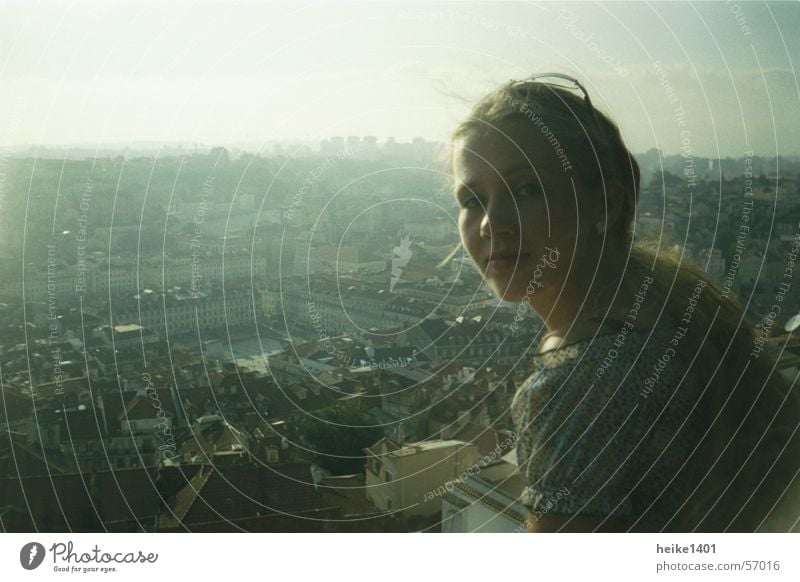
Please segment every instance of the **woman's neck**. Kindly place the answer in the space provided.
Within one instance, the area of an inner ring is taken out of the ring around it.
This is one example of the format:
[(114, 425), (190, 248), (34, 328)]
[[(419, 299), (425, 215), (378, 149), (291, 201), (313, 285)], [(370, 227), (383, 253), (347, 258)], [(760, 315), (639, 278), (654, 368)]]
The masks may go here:
[(540, 351), (546, 351), (563, 344), (590, 337), (599, 331), (602, 327), (611, 325), (611, 321), (617, 322), (626, 318), (635, 299), (634, 295), (639, 287), (641, 277), (631, 269), (625, 269), (617, 263), (609, 261), (597, 270), (598, 273), (610, 273), (605, 279), (593, 285), (587, 298), (584, 284), (584, 290), (574, 294), (580, 296), (583, 303), (577, 301), (569, 307), (564, 301), (561, 309), (551, 309), (548, 317), (545, 322), (548, 330), (540, 344)]
[(572, 326), (565, 330), (553, 330), (544, 334), (539, 344), (539, 352), (544, 352), (593, 336), (598, 333), (603, 333), (605, 328), (611, 329), (614, 324), (600, 314), (596, 317), (588, 318), (574, 322)]

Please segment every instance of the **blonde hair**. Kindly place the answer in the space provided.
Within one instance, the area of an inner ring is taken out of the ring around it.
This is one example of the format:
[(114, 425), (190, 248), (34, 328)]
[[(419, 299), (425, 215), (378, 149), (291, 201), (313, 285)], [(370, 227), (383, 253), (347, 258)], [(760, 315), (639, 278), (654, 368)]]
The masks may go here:
[(617, 180), (624, 189), (624, 205), (618, 219), (606, 233), (630, 251), (625, 267), (630, 275), (617, 293), (632, 298), (642, 277), (652, 277), (646, 300), (660, 313), (655, 328), (675, 330), (685, 317), (690, 297), (695, 303), (692, 316), (676, 350), (688, 362), (699, 393), (698, 402), (685, 425), (700, 430), (701, 438), (677, 481), (686, 484), (693, 493), (667, 526), (670, 531), (722, 532), (790, 531), (798, 517), (797, 476), (800, 466), (800, 400), (795, 380), (790, 384), (777, 372), (778, 353), (773, 349), (753, 350), (759, 340), (757, 331), (746, 318), (740, 302), (709, 279), (702, 269), (686, 261), (679, 252), (649, 243), (633, 242), (640, 178), (639, 166), (625, 144), (616, 123), (568, 89), (539, 83), (508, 83), (482, 98), (453, 133), (451, 143), (475, 133), (493, 131), (500, 122), (524, 122), (568, 159), (563, 170), (573, 172), (577, 183), (589, 189)]

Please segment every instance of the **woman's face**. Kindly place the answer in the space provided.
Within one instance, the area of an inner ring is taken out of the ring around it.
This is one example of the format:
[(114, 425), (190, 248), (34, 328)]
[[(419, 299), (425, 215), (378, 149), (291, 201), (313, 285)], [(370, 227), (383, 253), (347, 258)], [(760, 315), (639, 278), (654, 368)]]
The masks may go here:
[(556, 300), (569, 300), (571, 289), (586, 289), (594, 271), (595, 249), (603, 242), (595, 230), (597, 222), (603, 218), (600, 197), (591, 192), (573, 190), (581, 188), (574, 169), (565, 171), (553, 145), (531, 125), (523, 121), (503, 123), (485, 132), (472, 132), (454, 143), (453, 166), (456, 199), (459, 205), (459, 230), (463, 245), (494, 292), (506, 301), (529, 302), (540, 311), (550, 309)]

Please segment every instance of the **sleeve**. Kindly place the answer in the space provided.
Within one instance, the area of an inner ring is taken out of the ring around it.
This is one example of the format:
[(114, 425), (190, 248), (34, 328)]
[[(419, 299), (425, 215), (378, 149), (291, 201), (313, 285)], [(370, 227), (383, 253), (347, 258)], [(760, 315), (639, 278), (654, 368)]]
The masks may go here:
[(569, 364), (553, 369), (545, 369), (520, 387), (512, 405), (512, 417), (518, 437), (517, 458), (526, 486), (521, 500), (533, 513), (627, 517), (633, 514), (631, 495), (640, 454), (638, 449), (644, 432), (636, 398), (631, 396), (630, 389), (606, 376), (601, 378), (594, 375), (595, 368), (588, 362), (575, 365)]

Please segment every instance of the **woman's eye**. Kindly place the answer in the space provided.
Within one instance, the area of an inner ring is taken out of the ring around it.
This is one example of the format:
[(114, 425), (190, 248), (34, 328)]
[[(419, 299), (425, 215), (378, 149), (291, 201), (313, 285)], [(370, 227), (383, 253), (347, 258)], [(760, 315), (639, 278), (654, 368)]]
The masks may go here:
[(532, 183), (522, 185), (514, 190), (515, 196), (533, 197), (541, 195), (543, 191), (541, 185)]
[(480, 200), (477, 196), (467, 196), (461, 199), (460, 206), (465, 209), (476, 209), (482, 207)]

